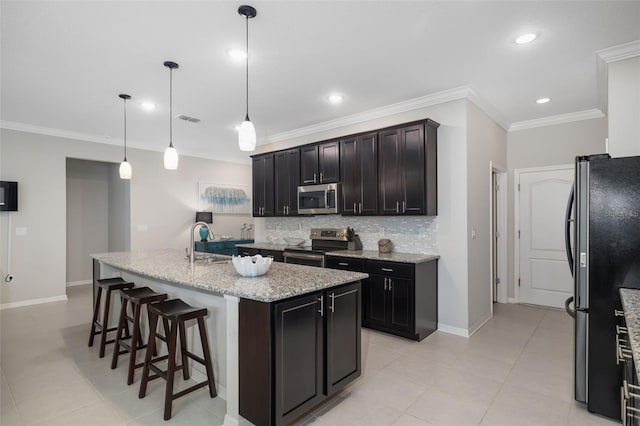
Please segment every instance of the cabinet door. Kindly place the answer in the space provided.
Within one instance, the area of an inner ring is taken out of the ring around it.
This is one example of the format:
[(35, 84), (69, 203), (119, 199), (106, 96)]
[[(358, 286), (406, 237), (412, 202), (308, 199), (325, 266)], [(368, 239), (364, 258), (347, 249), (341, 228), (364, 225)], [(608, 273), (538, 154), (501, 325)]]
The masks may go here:
[(276, 424), (287, 424), (323, 399), (323, 351), (323, 318), (319, 312), (322, 304), (319, 300), (323, 296), (321, 292), (308, 295), (284, 302), (277, 303), (274, 310), (275, 316), (275, 367), (276, 375), (275, 382)]
[(253, 256), (261, 253), (259, 249), (252, 248), (248, 248), (238, 247), (237, 250), (238, 250), (238, 254), (244, 256)]
[(357, 144), (359, 169), (360, 197), (359, 214), (364, 215), (375, 215), (378, 211), (378, 168), (377, 170), (378, 158), (377, 135), (375, 133), (358, 137)]
[(378, 146), (379, 153), (378, 157), (379, 201), (379, 213), (387, 215), (394, 215), (400, 213), (400, 204), (402, 196), (401, 177), (401, 143), (400, 132), (397, 130), (380, 131)]
[(318, 183), (319, 176), (318, 169), (318, 145), (306, 146), (300, 149), (300, 181), (304, 184), (313, 184)]
[(426, 209), (425, 170), (424, 125), (421, 124), (400, 129), (402, 145), (402, 149), (401, 153), (402, 157), (402, 185), (401, 214), (424, 214)]
[(332, 141), (334, 142), (323, 143), (318, 146), (319, 177), (319, 183), (334, 183), (340, 181), (340, 166), (339, 145), (339, 141)]
[(252, 163), (253, 201), (253, 216), (273, 216), (274, 212), (273, 208), (274, 204), (274, 154), (268, 154), (263, 156), (254, 157)]
[(397, 330), (412, 333), (414, 320), (414, 303), (415, 297), (413, 280), (408, 279), (387, 277), (387, 298), (389, 299), (388, 322), (388, 326)]
[(287, 160), (287, 156), (286, 152), (276, 152), (274, 160), (274, 174), (275, 178), (274, 183), (275, 197), (274, 195), (275, 202), (275, 206), (274, 208), (276, 216), (286, 216), (287, 208), (290, 202), (289, 198), (290, 196), (290, 179), (288, 173)]
[(363, 324), (370, 327), (380, 326), (384, 327), (387, 322), (387, 310), (386, 303), (387, 293), (384, 276), (370, 274), (368, 279), (363, 281), (363, 293), (364, 309)]
[(359, 282), (326, 292), (326, 304), (327, 326), (326, 330), (327, 356), (326, 362), (327, 368), (326, 374), (325, 395), (331, 395), (360, 376), (361, 368), (361, 286)]
[(297, 189), (300, 184), (300, 149), (293, 149), (286, 152), (286, 163), (287, 173), (289, 177), (289, 202), (287, 210), (287, 215), (298, 215)]
[(340, 150), (341, 162), (342, 190), (342, 215), (353, 215), (358, 213), (358, 208), (361, 201), (360, 184), (360, 162), (359, 164), (356, 148), (356, 138), (341, 140)]

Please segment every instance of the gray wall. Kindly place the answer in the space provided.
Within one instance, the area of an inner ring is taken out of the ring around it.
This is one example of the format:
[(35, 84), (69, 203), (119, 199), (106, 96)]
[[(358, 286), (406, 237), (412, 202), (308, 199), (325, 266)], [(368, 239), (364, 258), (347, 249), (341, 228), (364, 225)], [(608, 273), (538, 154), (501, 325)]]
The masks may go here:
[[(109, 164), (98, 162), (67, 159), (66, 194), (66, 206), (67, 276), (67, 283), (76, 283), (91, 279), (92, 271), (89, 253), (107, 252), (109, 247)], [(43, 214), (47, 210), (43, 207)]]
[(633, 58), (608, 64), (608, 102), (609, 124), (609, 147), (611, 155), (615, 157), (634, 156), (640, 155), (640, 57)]
[(509, 132), (507, 136), (508, 197), (508, 260), (509, 298), (514, 296), (514, 205), (515, 201), (514, 186), (514, 169), (573, 164), (576, 156), (600, 153), (605, 152), (605, 140), (607, 136), (607, 125), (605, 117), (556, 125)]
[[(481, 110), (472, 103), (468, 101), (467, 114), (467, 142), (468, 146), (467, 163), (467, 187), (468, 207), (467, 216), (468, 266), (469, 330), (473, 332), (491, 317), (492, 297), (490, 246), (491, 242), (490, 222), (491, 200), (491, 164), (506, 167), (506, 151), (507, 133)], [(475, 239), (471, 235), (475, 229)]]
[(109, 202), (109, 212), (108, 225), (109, 229), (108, 252), (130, 250), (131, 236), (131, 212), (130, 189), (130, 181), (119, 178), (119, 164), (112, 164), (109, 169), (109, 192), (108, 196)]
[[(12, 215), (13, 238), (12, 269), (15, 279), (12, 284), (0, 283), (0, 305), (64, 297), (66, 288), (66, 159), (71, 158), (120, 163), (122, 154), (121, 147), (3, 129), (0, 134), (0, 179), (19, 181), (20, 211)], [(130, 183), (131, 198), (131, 250), (162, 248), (184, 249), (188, 243), (188, 228), (193, 223), (198, 205), (197, 185), (199, 181), (244, 184), (251, 190), (251, 175), (250, 166), (182, 156), (179, 171), (164, 171), (161, 152), (130, 149), (127, 156), (133, 168), (133, 177)], [(216, 233), (238, 236), (241, 223), (252, 221), (249, 215), (216, 215), (213, 226)], [(0, 259), (6, 259), (6, 231), (0, 237)], [(27, 235), (15, 236), (15, 227), (27, 227)], [(0, 229), (7, 229), (7, 215), (0, 215)], [(44, 208), (47, 215), (46, 220), (41, 220)], [(236, 140), (216, 143), (237, 143)], [(3, 262), (1, 276), (5, 275)]]

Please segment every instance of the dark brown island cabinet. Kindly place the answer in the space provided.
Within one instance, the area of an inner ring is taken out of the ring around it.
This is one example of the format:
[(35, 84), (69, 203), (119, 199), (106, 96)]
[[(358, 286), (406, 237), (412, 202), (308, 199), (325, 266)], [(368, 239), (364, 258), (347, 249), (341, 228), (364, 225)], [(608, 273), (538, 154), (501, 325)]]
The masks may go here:
[(331, 141), (318, 144), (307, 145), (300, 148), (300, 180), (302, 185), (329, 183), (335, 183), (340, 181), (340, 172), (339, 141)]
[(356, 282), (268, 304), (241, 298), (239, 308), (239, 357), (240, 415), (256, 425), (283, 425), (291, 423), (356, 379), (361, 373), (361, 282)]
[(342, 215), (376, 215), (378, 210), (378, 179), (377, 166), (378, 162), (377, 151), (377, 132), (367, 134), (344, 139), (340, 141), (341, 170), (342, 182)]
[(407, 263), (362, 259), (330, 255), (326, 259), (326, 267), (369, 273), (369, 278), (362, 281), (363, 295), (363, 313), (362, 326), (419, 341), (437, 330), (438, 316), (438, 278), (437, 259), (416, 263)]
[(274, 216), (274, 153), (266, 154), (252, 157), (253, 209), (253, 216)]
[(300, 149), (297, 148), (275, 153), (275, 180), (274, 184), (275, 190), (275, 216), (286, 216), (298, 214), (297, 194), (297, 188), (300, 183)]

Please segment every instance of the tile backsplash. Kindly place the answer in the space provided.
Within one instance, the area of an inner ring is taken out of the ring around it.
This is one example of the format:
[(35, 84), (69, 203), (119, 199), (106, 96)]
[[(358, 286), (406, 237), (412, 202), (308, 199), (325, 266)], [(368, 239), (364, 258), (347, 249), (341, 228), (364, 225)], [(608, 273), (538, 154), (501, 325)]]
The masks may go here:
[(309, 237), (311, 228), (331, 228), (352, 227), (359, 236), (365, 250), (378, 250), (377, 241), (382, 238), (391, 239), (394, 252), (413, 253), (438, 254), (437, 239), (437, 232), (438, 224), (437, 217), (413, 216), (364, 217), (332, 215), (321, 215), (309, 217), (295, 217), (287, 218), (283, 217), (263, 218), (263, 224), (256, 220), (256, 236), (260, 242), (269, 242), (284, 243), (282, 237), (291, 237), (304, 238), (309, 246), (311, 242)]

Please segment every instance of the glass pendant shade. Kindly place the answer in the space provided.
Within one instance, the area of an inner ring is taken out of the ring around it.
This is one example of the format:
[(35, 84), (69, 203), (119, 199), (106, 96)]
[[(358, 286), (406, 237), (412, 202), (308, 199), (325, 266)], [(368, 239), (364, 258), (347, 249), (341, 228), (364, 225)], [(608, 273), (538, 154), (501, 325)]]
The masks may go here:
[(169, 146), (165, 151), (164, 156), (164, 168), (168, 170), (177, 170), (178, 166), (179, 159), (177, 151), (173, 146)]
[(119, 175), (121, 179), (131, 179), (132, 173), (132, 169), (130, 163), (125, 160), (120, 163), (119, 170)]
[(256, 147), (256, 133), (255, 128), (252, 122), (247, 117), (240, 126), (238, 134), (239, 136), (239, 149), (243, 151), (254, 151)]

